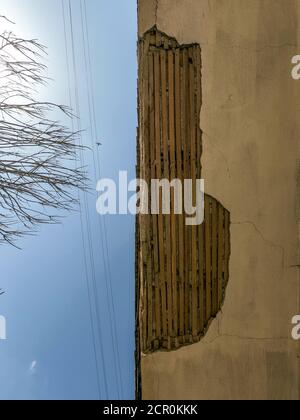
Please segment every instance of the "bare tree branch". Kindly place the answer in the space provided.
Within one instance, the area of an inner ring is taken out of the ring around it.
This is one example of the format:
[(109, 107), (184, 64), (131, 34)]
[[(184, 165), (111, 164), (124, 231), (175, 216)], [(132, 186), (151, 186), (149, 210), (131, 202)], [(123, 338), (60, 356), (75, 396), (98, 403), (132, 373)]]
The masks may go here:
[(15, 24), (13, 21), (9, 20), (6, 16), (0, 15), (0, 19), (3, 19), (12, 24)]
[(47, 82), (45, 75), (46, 66), (42, 63), (42, 59), (46, 52), (46, 48), (34, 39), (26, 40), (18, 37), (11, 32), (5, 30), (0, 36), (0, 243), (7, 243), (16, 246), (16, 240), (25, 235), (34, 233), (38, 225), (49, 223), (55, 223), (59, 222), (58, 211), (63, 210), (71, 210), (77, 202), (75, 190), (85, 188), (86, 180), (84, 169), (76, 167), (77, 154), (80, 149), (76, 140), (79, 133), (74, 133), (59, 122), (51, 119), (51, 111), (59, 111), (64, 115), (72, 118), (72, 111), (64, 105), (59, 105), (46, 101), (41, 102), (36, 100), (37, 87)]

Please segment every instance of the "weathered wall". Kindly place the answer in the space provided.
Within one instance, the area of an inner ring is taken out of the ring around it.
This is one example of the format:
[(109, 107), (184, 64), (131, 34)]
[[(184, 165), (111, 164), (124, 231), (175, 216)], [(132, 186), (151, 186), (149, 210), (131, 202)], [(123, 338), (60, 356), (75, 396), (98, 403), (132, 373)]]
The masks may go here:
[(199, 43), (202, 51), (202, 75), (203, 101), (200, 124), (203, 134), (202, 176), (206, 183), (206, 193), (218, 198), (231, 213), (231, 246), (230, 277), (224, 307), (201, 343), (172, 352), (159, 352), (141, 357), (143, 399), (298, 399), (300, 395), (300, 355), (299, 344), (291, 339), (291, 318), (300, 312), (299, 297), (299, 255), (297, 249), (297, 221), (299, 214), (298, 198), (300, 118), (300, 83), (291, 78), (291, 58), (300, 52), (300, 0), (139, 0), (139, 32), (140, 36), (156, 24), (159, 30), (175, 37), (180, 44)]

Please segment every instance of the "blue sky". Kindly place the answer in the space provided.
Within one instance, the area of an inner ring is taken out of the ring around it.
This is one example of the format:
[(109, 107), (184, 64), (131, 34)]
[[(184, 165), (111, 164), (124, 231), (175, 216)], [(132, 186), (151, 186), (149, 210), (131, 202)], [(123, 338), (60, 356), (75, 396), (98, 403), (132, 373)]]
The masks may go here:
[[(6, 246), (0, 247), (0, 287), (7, 291), (0, 299), (0, 315), (4, 315), (7, 321), (7, 341), (0, 341), (0, 399), (99, 399), (96, 364), (93, 349), (93, 335), (96, 342), (101, 397), (134, 399), (134, 216), (108, 216), (106, 220), (109, 258), (111, 265), (111, 282), (114, 300), (117, 333), (121, 372), (116, 371), (114, 361), (115, 348), (112, 344), (105, 280), (109, 280), (104, 267), (98, 217), (96, 210), (96, 195), (92, 192), (88, 198), (98, 295), (92, 295), (100, 313), (108, 396), (105, 388), (103, 366), (101, 359), (98, 330), (92, 334), (82, 240), (80, 217), (78, 213), (68, 214), (61, 225), (42, 227), (37, 236), (24, 239), (19, 243), (22, 251)], [(96, 117), (102, 144), (99, 153), (103, 177), (117, 178), (119, 170), (128, 170), (130, 179), (135, 178), (136, 120), (136, 81), (137, 77), (136, 42), (136, 0), (86, 0), (90, 40)], [(0, 15), (5, 15), (16, 23), (12, 29), (20, 36), (35, 38), (48, 47), (48, 75), (52, 80), (40, 93), (46, 100), (69, 104), (69, 96), (61, 0), (0, 0)], [(90, 128), (81, 26), (79, 0), (72, 0), (81, 120), (82, 127), (86, 129), (83, 139), (86, 145), (93, 141)], [(95, 192), (95, 180), (93, 176), (91, 152), (87, 152), (86, 159), (91, 175), (91, 186)], [(96, 323), (96, 305), (92, 304), (92, 320)], [(91, 286), (92, 277), (89, 263), (88, 281)], [(121, 387), (116, 378), (120, 373), (122, 381)], [(71, 77), (72, 98), (74, 90), (74, 83)], [(88, 226), (84, 223), (84, 236)], [(68, 1), (64, 0), (67, 12)]]

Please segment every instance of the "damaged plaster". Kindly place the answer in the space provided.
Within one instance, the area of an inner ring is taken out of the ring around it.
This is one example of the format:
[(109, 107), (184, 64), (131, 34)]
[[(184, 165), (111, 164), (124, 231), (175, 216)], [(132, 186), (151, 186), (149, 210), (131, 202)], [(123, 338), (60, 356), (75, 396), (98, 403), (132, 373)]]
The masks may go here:
[(175, 37), (180, 44), (198, 43), (201, 47), (203, 104), (200, 117), (203, 147), (202, 162), (202, 175), (206, 182), (206, 190), (220, 201), (232, 213), (230, 275), (224, 306), (202, 341), (170, 353), (159, 352), (142, 356), (141, 365), (142, 395), (143, 399), (300, 399), (300, 382), (299, 343), (291, 339), (291, 320), (300, 310), (298, 227), (299, 223), (297, 208), (299, 189), (297, 182), (300, 128), (299, 116), (300, 102), (299, 85), (291, 77), (291, 58), (300, 52), (300, 0), (294, 0), (193, 0), (139, 0), (139, 32), (140, 36), (156, 24), (161, 31)]
[[(140, 347), (143, 353), (161, 350), (175, 350), (183, 346), (198, 342), (204, 336), (211, 322), (223, 305), (229, 276), (230, 238), (230, 214), (215, 198), (205, 194), (204, 224), (186, 227), (185, 214), (157, 215), (139, 215), (138, 220), (138, 268), (139, 299), (138, 318)], [(179, 45), (177, 41), (153, 27), (139, 40), (139, 144), (138, 173), (149, 185), (152, 179), (186, 180), (191, 179), (195, 182), (201, 178), (202, 135), (199, 125), (199, 119), (202, 102), (201, 71), (201, 50), (198, 44)], [(174, 198), (171, 196), (171, 207), (174, 208)]]

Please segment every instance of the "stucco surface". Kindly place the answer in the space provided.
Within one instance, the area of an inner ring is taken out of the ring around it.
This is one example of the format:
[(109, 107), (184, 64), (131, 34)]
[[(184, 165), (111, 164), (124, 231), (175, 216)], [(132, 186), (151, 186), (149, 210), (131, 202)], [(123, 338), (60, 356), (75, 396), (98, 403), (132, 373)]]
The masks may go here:
[(205, 180), (206, 192), (222, 202), (232, 215), (230, 275), (224, 307), (202, 342), (173, 352), (162, 352), (142, 357), (142, 387), (144, 399), (300, 399), (300, 345), (291, 338), (291, 318), (300, 312), (298, 233), (299, 208), (300, 83), (291, 78), (291, 58), (300, 53), (300, 0), (139, 0), (139, 32), (140, 36), (156, 23), (160, 30), (177, 39), (180, 44), (198, 42), (202, 51), (202, 67), (203, 105), (199, 123), (203, 133), (202, 175)]

